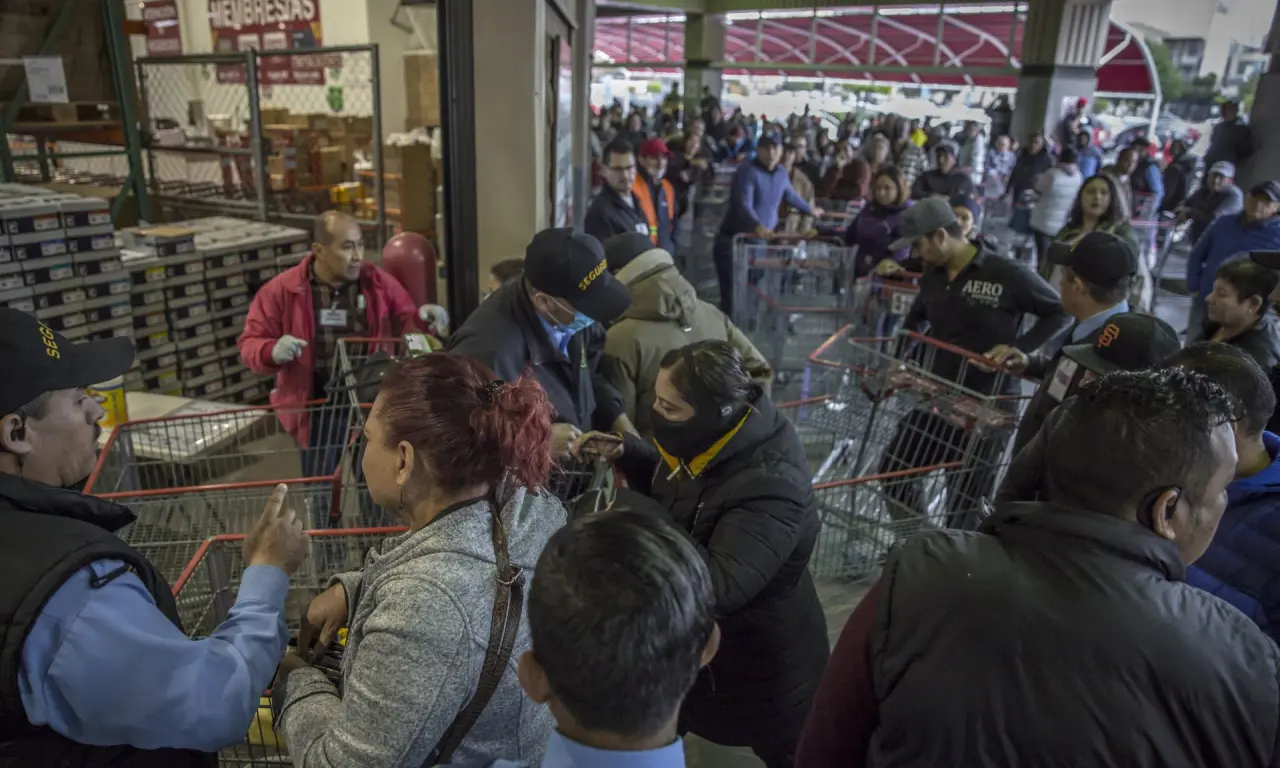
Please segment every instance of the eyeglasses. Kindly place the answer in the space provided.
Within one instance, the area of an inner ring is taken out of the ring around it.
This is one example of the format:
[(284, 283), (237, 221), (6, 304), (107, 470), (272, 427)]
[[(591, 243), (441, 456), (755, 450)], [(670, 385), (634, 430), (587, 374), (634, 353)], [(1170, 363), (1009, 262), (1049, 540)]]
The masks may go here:
[(622, 167), (608, 166), (607, 170), (618, 173), (634, 172), (637, 167), (635, 164), (633, 164), (626, 166)]

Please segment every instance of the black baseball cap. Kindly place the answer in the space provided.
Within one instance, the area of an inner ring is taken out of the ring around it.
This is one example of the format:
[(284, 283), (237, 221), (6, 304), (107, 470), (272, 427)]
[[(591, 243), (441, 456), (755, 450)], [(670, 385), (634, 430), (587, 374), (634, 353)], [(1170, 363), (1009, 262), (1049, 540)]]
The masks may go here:
[(1169, 324), (1155, 317), (1130, 311), (1112, 316), (1097, 333), (1092, 343), (1064, 346), (1063, 354), (1099, 375), (1119, 371), (1136, 371), (1152, 368), (1180, 348), (1177, 332)]
[(1123, 278), (1136, 275), (1138, 271), (1138, 254), (1133, 245), (1123, 238), (1109, 232), (1095, 231), (1084, 235), (1073, 244), (1065, 243), (1055, 243), (1050, 246), (1047, 257), (1051, 264), (1068, 268), (1087, 283), (1104, 287), (1113, 285)]
[(134, 358), (134, 346), (131, 338), (119, 337), (93, 342), (73, 343), (32, 316), (12, 308), (0, 308), (0, 357), (9, 368), (9, 373), (0, 375), (0, 415), (11, 414), (44, 393), (102, 383), (121, 375), (131, 368)]
[(1249, 191), (1250, 196), (1264, 197), (1272, 202), (1280, 202), (1280, 182), (1269, 180), (1254, 185)]
[(1274, 270), (1280, 270), (1280, 250), (1270, 250), (1268, 251), (1253, 251), (1249, 252), (1249, 258), (1256, 263), (1266, 268)]
[(597, 322), (607, 324), (621, 316), (631, 304), (631, 296), (625, 286), (617, 281), (608, 270), (603, 246), (596, 238), (588, 234), (575, 232), (569, 228), (550, 228), (537, 233), (525, 251), (525, 277), (533, 287), (539, 291), (567, 302), (575, 309)]
[(653, 250), (661, 250), (648, 236), (633, 231), (620, 233), (610, 237), (604, 242), (603, 246), (609, 271), (615, 274), (640, 255)]

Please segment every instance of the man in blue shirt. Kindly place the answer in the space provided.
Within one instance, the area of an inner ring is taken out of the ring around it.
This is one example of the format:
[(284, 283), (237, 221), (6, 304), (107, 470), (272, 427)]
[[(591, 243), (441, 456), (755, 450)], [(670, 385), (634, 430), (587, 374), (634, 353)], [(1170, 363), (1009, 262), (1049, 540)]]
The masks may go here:
[(1237, 348), (1217, 342), (1202, 342), (1183, 349), (1166, 360), (1166, 367), (1180, 367), (1200, 373), (1215, 381), (1238, 401), (1240, 409), (1234, 431), (1238, 460), (1235, 479), (1227, 488), (1227, 506), (1209, 548), (1187, 573), (1187, 582), (1208, 591), (1229, 602), (1254, 620), (1273, 640), (1280, 640), (1280, 436), (1264, 430), (1277, 404), (1268, 377), (1252, 358)]
[(132, 342), (124, 337), (76, 345), (25, 313), (0, 308), (0, 356), (10, 368), (0, 378), (0, 558), (6, 568), (0, 586), (0, 765), (46, 765), (56, 755), (58, 765), (212, 766), (216, 749), (243, 740), (286, 645), (287, 632), (283, 614), (290, 574), (302, 564), (309, 542), (293, 512), (284, 508), (285, 486), (279, 486), (244, 544), (244, 569), (237, 599), (224, 622), (207, 638), (192, 641), (184, 633), (170, 586), (151, 563), (114, 534), (135, 519), (128, 508), (69, 489), (85, 480), (94, 467), (102, 407), (84, 387), (122, 375), (133, 362)]
[[(720, 632), (714, 618), (715, 600), (709, 570), (689, 538), (656, 516), (636, 511), (617, 511), (578, 518), (553, 536), (539, 558), (527, 600), (532, 649), (519, 658), (518, 674), (521, 686), (533, 701), (549, 706), (558, 726), (549, 739), (541, 768), (683, 768), (685, 761), (678, 721), (683, 700), (720, 645)], [(521, 763), (498, 761), (491, 768), (517, 768)]]
[(757, 146), (755, 159), (740, 166), (734, 176), (727, 210), (715, 240), (713, 255), (721, 297), (720, 308), (733, 319), (732, 295), (733, 291), (733, 242), (736, 235), (751, 235), (760, 240), (770, 240), (778, 224), (780, 205), (784, 200), (794, 209), (805, 215), (819, 217), (824, 213), (821, 208), (811, 206), (793, 189), (787, 169), (780, 165), (781, 149), (772, 137), (764, 136)]
[(1237, 215), (1218, 217), (1194, 246), (1187, 260), (1186, 284), (1193, 299), (1188, 324), (1188, 342), (1202, 338), (1205, 320), (1205, 300), (1212, 291), (1217, 270), (1224, 262), (1253, 251), (1269, 251), (1280, 250), (1280, 188), (1280, 182), (1266, 181), (1252, 187), (1245, 200), (1244, 211)]

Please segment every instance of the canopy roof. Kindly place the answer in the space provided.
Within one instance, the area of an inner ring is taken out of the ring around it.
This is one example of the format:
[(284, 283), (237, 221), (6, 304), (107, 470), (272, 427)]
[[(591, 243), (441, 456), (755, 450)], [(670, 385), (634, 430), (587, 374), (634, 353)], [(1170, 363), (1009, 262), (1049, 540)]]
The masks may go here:
[[(1026, 2), (1015, 4), (985, 5), (815, 9), (727, 14), (725, 57), (720, 63), (727, 74), (809, 76), (921, 85), (1014, 88), (1021, 61)], [(685, 61), (684, 16), (678, 15), (598, 18), (595, 29), (596, 64), (662, 71), (677, 71)], [(1152, 69), (1140, 37), (1113, 20), (1097, 77), (1100, 93), (1149, 95), (1154, 93)]]

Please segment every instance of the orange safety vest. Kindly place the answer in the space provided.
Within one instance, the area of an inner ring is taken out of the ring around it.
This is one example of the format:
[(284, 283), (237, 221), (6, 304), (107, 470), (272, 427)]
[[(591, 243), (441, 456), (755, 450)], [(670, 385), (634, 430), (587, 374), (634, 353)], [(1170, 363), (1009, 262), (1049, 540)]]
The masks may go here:
[[(656, 206), (650, 192), (649, 184), (638, 174), (631, 190), (636, 199), (648, 225), (650, 239), (656, 245), (660, 245), (658, 237), (659, 230)], [(664, 178), (661, 182), (663, 193), (666, 199), (669, 216), (674, 217), (675, 203), (674, 189), (670, 181)]]

